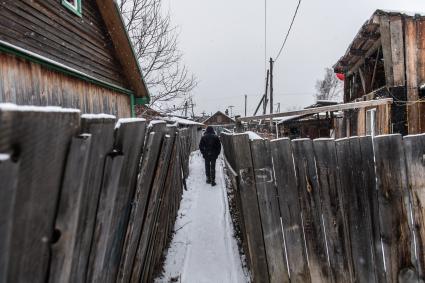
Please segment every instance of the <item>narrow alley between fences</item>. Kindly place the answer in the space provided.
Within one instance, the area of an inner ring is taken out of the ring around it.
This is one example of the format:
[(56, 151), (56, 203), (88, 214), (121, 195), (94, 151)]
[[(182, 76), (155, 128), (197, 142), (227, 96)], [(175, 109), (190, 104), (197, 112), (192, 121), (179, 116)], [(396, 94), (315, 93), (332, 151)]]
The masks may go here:
[(189, 167), (189, 176), (187, 180), (187, 189), (184, 193), (175, 226), (175, 233), (166, 257), (163, 274), (155, 282), (185, 282), (189, 283), (216, 282), (249, 282), (247, 270), (243, 266), (236, 242), (228, 204), (225, 175), (223, 171), (224, 163), (223, 158), (219, 158), (216, 166), (217, 174), (217, 185), (213, 187), (205, 182), (204, 162), (200, 152), (196, 151), (190, 156)]

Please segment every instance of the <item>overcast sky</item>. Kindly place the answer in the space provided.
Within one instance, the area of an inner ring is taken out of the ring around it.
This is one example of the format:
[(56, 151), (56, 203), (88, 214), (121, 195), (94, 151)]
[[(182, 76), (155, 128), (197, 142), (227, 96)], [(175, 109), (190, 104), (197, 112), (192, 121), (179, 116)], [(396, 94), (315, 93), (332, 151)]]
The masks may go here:
[[(264, 91), (265, 77), (264, 50), (264, 0), (167, 0), (164, 7), (169, 9), (173, 22), (180, 30), (179, 45), (184, 54), (184, 62), (200, 81), (194, 92), (195, 114), (205, 111), (209, 113), (219, 110), (223, 111), (230, 105), (234, 105), (233, 114), (243, 114), (244, 102), (244, 94), (248, 94), (248, 115), (252, 115)], [(285, 48), (274, 67), (274, 83), (275, 103), (280, 102), (282, 111), (295, 107), (306, 106), (314, 102), (313, 95), (316, 80), (323, 77), (325, 67), (331, 67), (343, 54), (361, 26), (373, 13), (376, 9), (384, 9), (425, 12), (425, 4), (423, 0), (302, 0), (298, 15)], [(276, 56), (288, 28), (298, 0), (267, 0), (267, 58)]]

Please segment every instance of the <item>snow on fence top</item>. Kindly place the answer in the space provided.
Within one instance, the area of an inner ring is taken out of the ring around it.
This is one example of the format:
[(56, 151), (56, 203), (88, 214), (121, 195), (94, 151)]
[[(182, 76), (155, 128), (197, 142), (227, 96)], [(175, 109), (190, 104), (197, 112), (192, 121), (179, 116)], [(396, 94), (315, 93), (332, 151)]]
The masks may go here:
[(115, 119), (117, 118), (113, 115), (102, 113), (98, 114), (85, 114), (81, 115), (81, 118), (88, 119)]
[(172, 116), (167, 118), (168, 121), (175, 122), (176, 124), (185, 125), (204, 125), (204, 124), (190, 120), (177, 117)]
[(147, 120), (143, 118), (122, 118), (120, 119), (119, 119), (115, 126), (115, 128), (118, 128), (122, 125), (120, 124), (130, 123), (139, 122), (143, 122)]
[(0, 103), (0, 111), (10, 111), (31, 112), (58, 112), (75, 113), (79, 113), (80, 111), (79, 109), (69, 108), (63, 108), (55, 106), (40, 106), (22, 105), (18, 105), (11, 103)]

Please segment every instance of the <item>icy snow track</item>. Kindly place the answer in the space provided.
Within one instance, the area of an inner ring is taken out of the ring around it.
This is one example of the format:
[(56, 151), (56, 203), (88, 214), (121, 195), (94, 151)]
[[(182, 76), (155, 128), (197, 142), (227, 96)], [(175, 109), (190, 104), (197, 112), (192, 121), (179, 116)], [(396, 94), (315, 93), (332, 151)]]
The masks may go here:
[(229, 212), (223, 168), (223, 160), (219, 158), (216, 165), (216, 179), (217, 185), (213, 187), (205, 182), (204, 161), (200, 153), (196, 151), (190, 156), (190, 174), (187, 181), (187, 191), (184, 192), (172, 242), (166, 257), (163, 274), (155, 282), (169, 282), (200, 283), (205, 282), (218, 283), (249, 282), (246, 270), (243, 269), (236, 241), (233, 236), (233, 228)]

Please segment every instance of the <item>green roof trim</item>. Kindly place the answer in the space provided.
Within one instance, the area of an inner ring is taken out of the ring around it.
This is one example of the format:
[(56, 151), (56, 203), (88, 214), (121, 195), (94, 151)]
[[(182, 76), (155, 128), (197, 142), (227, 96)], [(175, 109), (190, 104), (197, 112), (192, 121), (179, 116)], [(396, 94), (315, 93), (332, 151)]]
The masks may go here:
[(150, 97), (135, 97), (135, 105), (146, 105), (150, 103)]
[(102, 80), (96, 78), (77, 70), (45, 57), (35, 53), (31, 51), (26, 50), (22, 48), (0, 40), (0, 52), (2, 52), (13, 55), (26, 60), (42, 65), (42, 66), (61, 73), (66, 75), (71, 76), (102, 87), (118, 92), (128, 95), (133, 95), (133, 91)]

